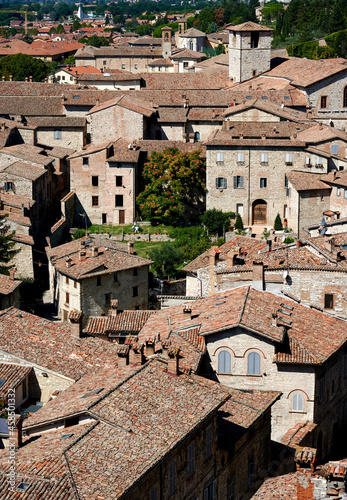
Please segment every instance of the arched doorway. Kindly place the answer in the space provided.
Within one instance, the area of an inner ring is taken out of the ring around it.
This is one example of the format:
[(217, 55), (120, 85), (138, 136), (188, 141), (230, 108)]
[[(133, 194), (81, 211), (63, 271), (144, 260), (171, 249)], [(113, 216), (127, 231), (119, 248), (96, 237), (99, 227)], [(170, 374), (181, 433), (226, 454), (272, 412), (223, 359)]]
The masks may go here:
[(267, 222), (267, 204), (265, 200), (258, 199), (253, 202), (252, 209), (252, 224), (260, 224), (265, 225)]

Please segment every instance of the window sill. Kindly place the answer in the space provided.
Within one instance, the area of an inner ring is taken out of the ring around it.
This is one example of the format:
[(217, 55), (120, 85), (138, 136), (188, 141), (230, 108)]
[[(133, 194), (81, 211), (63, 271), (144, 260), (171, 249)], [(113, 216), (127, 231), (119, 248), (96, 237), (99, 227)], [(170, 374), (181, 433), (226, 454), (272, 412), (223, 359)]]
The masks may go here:
[(297, 414), (306, 415), (307, 413), (307, 411), (300, 411), (290, 410), (289, 413), (293, 414)]

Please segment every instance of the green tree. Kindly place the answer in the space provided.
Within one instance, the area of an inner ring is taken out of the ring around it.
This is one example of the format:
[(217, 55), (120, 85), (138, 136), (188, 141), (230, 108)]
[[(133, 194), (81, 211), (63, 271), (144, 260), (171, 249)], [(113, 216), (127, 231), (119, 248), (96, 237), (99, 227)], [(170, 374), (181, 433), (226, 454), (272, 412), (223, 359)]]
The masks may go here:
[(0, 61), (0, 75), (8, 79), (10, 75), (13, 75), (13, 80), (18, 81), (24, 81), (26, 77), (32, 76), (34, 81), (43, 81), (49, 72), (49, 67), (41, 60), (25, 54), (17, 53), (19, 54), (4, 56)]
[(218, 210), (214, 208), (206, 211), (201, 217), (200, 219), (202, 223), (208, 229), (209, 233), (213, 234), (218, 233), (219, 236), (223, 235), (223, 230), (228, 231), (230, 227), (230, 217), (236, 215), (231, 212), (225, 212)]
[(235, 225), (235, 230), (242, 231), (244, 230), (244, 227), (241, 215), (239, 214), (238, 213), (236, 218)]
[(57, 27), (56, 32), (57, 34), (61, 34), (65, 33), (65, 30), (62, 24), (59, 24)]
[(110, 21), (109, 17), (107, 14), (105, 20), (105, 25), (108, 25)]
[(140, 208), (142, 215), (145, 219), (170, 224), (177, 224), (185, 213), (198, 213), (202, 210), (205, 200), (205, 187), (206, 165), (205, 161), (201, 158), (199, 150), (189, 153), (183, 153), (175, 148), (168, 148), (162, 153), (155, 152), (151, 154), (144, 168), (144, 177), (149, 181), (144, 190), (137, 198), (137, 202)]
[(75, 65), (75, 56), (73, 55), (71, 55), (66, 58), (65, 57), (64, 63), (70, 65)]
[(72, 25), (72, 31), (76, 31), (81, 28), (81, 24), (78, 19), (75, 19)]
[(184, 259), (184, 251), (172, 244), (167, 242), (162, 245), (161, 247), (157, 247), (152, 250), (149, 255), (153, 262), (152, 267), (159, 275), (163, 276), (173, 275), (176, 270), (178, 265), (182, 263)]
[(14, 266), (8, 264), (14, 257), (21, 249), (15, 249), (16, 242), (12, 240), (16, 232), (10, 230), (10, 226), (6, 222), (6, 215), (0, 214), (0, 274), (8, 274), (9, 269)]
[(279, 212), (276, 216), (274, 223), (274, 230), (277, 231), (281, 231), (283, 228), (282, 222)]
[(92, 46), (99, 48), (99, 47), (104, 46), (108, 46), (110, 45), (108, 39), (104, 37), (95, 35), (93, 35), (87, 39), (86, 44)]

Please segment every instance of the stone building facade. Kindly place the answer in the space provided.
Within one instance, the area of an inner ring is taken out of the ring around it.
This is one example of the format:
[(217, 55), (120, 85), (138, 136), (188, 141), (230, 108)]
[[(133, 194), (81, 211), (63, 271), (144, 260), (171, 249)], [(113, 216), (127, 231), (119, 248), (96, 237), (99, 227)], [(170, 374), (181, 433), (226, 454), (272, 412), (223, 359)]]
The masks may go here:
[(74, 154), (70, 158), (71, 191), (75, 192), (75, 219), (81, 223), (79, 215), (81, 213), (86, 215), (89, 224), (129, 224), (134, 222), (135, 214), (135, 208), (137, 169), (139, 151), (120, 138), (118, 141), (92, 146)]

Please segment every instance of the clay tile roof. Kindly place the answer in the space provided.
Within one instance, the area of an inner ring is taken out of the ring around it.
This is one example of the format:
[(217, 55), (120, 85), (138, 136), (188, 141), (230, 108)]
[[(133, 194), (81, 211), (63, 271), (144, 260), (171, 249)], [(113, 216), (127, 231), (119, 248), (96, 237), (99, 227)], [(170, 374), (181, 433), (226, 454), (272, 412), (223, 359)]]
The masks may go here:
[(333, 127), (318, 125), (318, 124), (314, 126), (301, 131), (297, 135), (298, 139), (303, 140), (308, 143), (316, 144), (325, 141), (341, 139), (347, 142), (347, 134), (342, 130), (336, 129)]
[(288, 430), (281, 439), (281, 443), (287, 446), (291, 446), (300, 445), (304, 438), (316, 428), (318, 425), (309, 421), (304, 421), (306, 422), (301, 422), (297, 423), (294, 427)]
[(0, 312), (0, 349), (7, 353), (25, 360), (29, 363), (34, 364), (63, 375), (73, 380), (77, 380), (99, 366), (112, 367), (117, 363), (117, 355), (112, 344), (93, 338), (80, 339), (72, 337), (69, 324), (55, 323), (12, 307)]
[(293, 170), (287, 174), (287, 178), (292, 185), (297, 191), (314, 190), (329, 190), (330, 188), (326, 183), (321, 180), (321, 175), (317, 174), (310, 173), (298, 171)]
[(83, 82), (87, 82), (94, 81), (98, 82), (107, 81), (131, 81), (140, 80), (139, 76), (130, 72), (123, 70), (113, 70), (109, 71), (105, 71), (104, 73), (92, 74), (88, 73), (84, 74), (84, 73), (80, 74), (78, 79), (80, 83)]
[(182, 38), (186, 38), (201, 37), (205, 37), (206, 35), (205, 33), (195, 28), (191, 28), (187, 30), (182, 34), (177, 35)]
[(242, 31), (246, 32), (251, 31), (262, 31), (271, 32), (274, 30), (268, 27), (249, 21), (243, 23), (238, 25), (234, 25), (230, 24), (226, 26), (227, 29), (231, 31)]
[(188, 109), (183, 107), (179, 108), (167, 107), (160, 107), (158, 110), (158, 122), (162, 122), (185, 123), (187, 120)]
[(5, 192), (1, 192), (0, 195), (0, 199), (4, 206), (9, 206), (21, 208), (23, 205), (24, 207), (25, 208), (30, 209), (36, 202), (28, 197), (22, 196), (12, 193)]
[[(136, 267), (146, 266), (150, 265), (152, 261), (140, 257), (134, 254), (130, 254), (126, 251), (116, 248), (111, 248), (111, 243), (104, 246), (98, 247), (98, 251), (96, 256), (92, 256), (91, 250), (93, 245), (97, 245), (91, 237), (90, 242), (84, 247), (85, 255), (80, 258), (80, 253), (81, 244), (85, 241), (85, 237), (47, 250), (47, 254), (52, 264), (57, 271), (74, 279), (82, 279), (91, 276), (119, 271)], [(66, 257), (71, 258), (70, 267), (66, 268)], [(105, 241), (101, 243), (104, 245)]]
[(291, 81), (292, 84), (301, 87), (307, 87), (315, 83), (347, 70), (346, 66), (341, 64), (322, 61), (297, 58), (288, 58), (287, 60), (277, 66), (273, 69), (266, 73), (267, 76), (284, 77)]
[(297, 500), (297, 487), (298, 479), (297, 472), (295, 472), (273, 478), (267, 478), (264, 482), (254, 495), (252, 496), (252, 500)]
[(0, 386), (0, 401), (7, 401), (8, 395), (10, 389), (16, 389), (23, 380), (28, 376), (32, 369), (32, 367), (28, 366), (19, 365), (3, 363), (0, 363), (0, 382), (4, 382)]
[(335, 171), (321, 176), (321, 180), (325, 182), (326, 183), (338, 186), (347, 187), (347, 170), (342, 170), (344, 171)]
[[(13, 115), (36, 116), (51, 116), (53, 115), (58, 116), (63, 115), (63, 107), (61, 97), (47, 96), (30, 96), (25, 95), (19, 96), (7, 95), (6, 99), (0, 99), (0, 114), (13, 116)], [(10, 84), (14, 82), (6, 82)]]
[(171, 59), (175, 60), (186, 59), (193, 59), (198, 60), (206, 57), (207, 56), (203, 53), (187, 49), (185, 49), (175, 53), (171, 56)]
[(170, 59), (167, 59), (161, 58), (149, 62), (148, 65), (149, 66), (157, 66), (166, 67), (170, 67), (174, 66), (174, 62), (173, 64)]
[(3, 172), (30, 180), (34, 181), (43, 175), (44, 175), (48, 172), (44, 168), (27, 163), (24, 161), (19, 161), (11, 164), (1, 170)]
[(45, 167), (50, 164), (54, 160), (49, 156), (45, 155), (43, 149), (26, 144), (17, 144), (19, 145), (9, 146), (1, 149), (0, 154), (8, 155), (26, 161)]
[(118, 312), (117, 315), (111, 315), (107, 317), (103, 316), (95, 317), (89, 317), (88, 323), (84, 330), (85, 333), (91, 335), (132, 335), (137, 335), (148, 319), (153, 314), (157, 311), (138, 310), (138, 311), (127, 310)]
[[(258, 97), (253, 99), (247, 100), (240, 104), (228, 108), (224, 111), (223, 116), (227, 117), (245, 110), (253, 108), (265, 111), (279, 117), (284, 118), (291, 121), (298, 122), (308, 121), (305, 113), (295, 110), (288, 108), (282, 108), (281, 105), (272, 102)], [(275, 124), (272, 125), (276, 126)]]
[(0, 296), (7, 295), (15, 291), (16, 289), (22, 282), (21, 280), (13, 279), (6, 275), (0, 274)]

